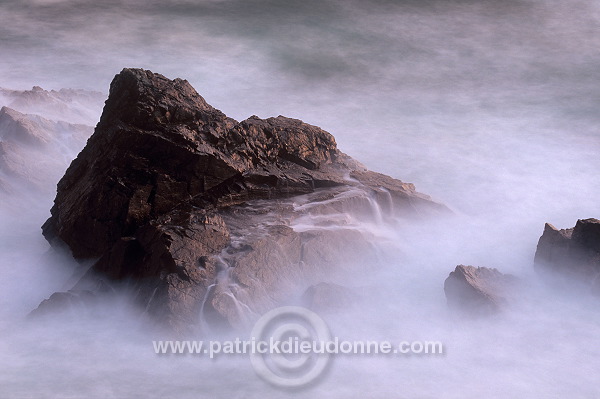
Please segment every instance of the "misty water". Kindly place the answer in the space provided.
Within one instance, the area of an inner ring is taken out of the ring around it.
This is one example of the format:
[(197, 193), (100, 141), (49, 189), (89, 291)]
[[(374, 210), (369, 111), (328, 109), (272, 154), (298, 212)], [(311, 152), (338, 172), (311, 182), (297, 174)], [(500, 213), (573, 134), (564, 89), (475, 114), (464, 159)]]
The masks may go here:
[[(600, 313), (597, 299), (581, 288), (561, 289), (544, 285), (533, 269), (533, 255), (546, 221), (560, 228), (572, 227), (578, 219), (600, 217), (599, 195), (600, 143), (598, 104), (600, 97), (600, 3), (581, 1), (394, 0), (289, 2), (260, 0), (160, 1), (105, 1), (92, 6), (69, 0), (32, 0), (0, 2), (0, 87), (26, 90), (37, 84), (46, 89), (81, 88), (106, 92), (110, 79), (124, 67), (143, 67), (171, 78), (186, 78), (210, 104), (237, 119), (283, 115), (317, 125), (335, 135), (339, 148), (372, 169), (415, 184), (418, 190), (451, 207), (455, 215), (426, 221), (364, 220), (355, 222), (379, 245), (382, 256), (349, 280), (369, 292), (361, 304), (339, 315), (323, 315), (333, 334), (345, 339), (432, 340), (444, 342), (444, 356), (371, 357), (338, 357), (319, 383), (299, 391), (281, 391), (258, 379), (246, 357), (220, 358), (214, 361), (196, 356), (156, 356), (151, 340), (169, 339), (139, 320), (123, 298), (115, 298), (92, 317), (59, 316), (31, 323), (25, 316), (53, 292), (68, 289), (73, 266), (69, 259), (49, 255), (40, 227), (48, 216), (55, 193), (19, 193), (17, 198), (2, 198), (0, 233), (0, 398), (52, 398), (217, 397), (248, 398), (293, 397), (340, 398), (508, 398), (594, 398), (600, 395), (596, 377), (600, 368)], [(447, 310), (443, 281), (457, 264), (493, 267), (521, 278), (520, 286), (502, 315), (474, 320), (457, 319)], [(89, 109), (90, 116), (100, 117), (100, 109)]]

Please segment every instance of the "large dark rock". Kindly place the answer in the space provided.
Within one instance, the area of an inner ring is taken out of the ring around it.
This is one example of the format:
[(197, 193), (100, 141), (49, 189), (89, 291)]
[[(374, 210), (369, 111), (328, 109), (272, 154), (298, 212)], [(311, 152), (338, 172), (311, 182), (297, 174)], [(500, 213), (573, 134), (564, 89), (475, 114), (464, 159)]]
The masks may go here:
[(539, 240), (535, 256), (535, 267), (538, 272), (554, 277), (562, 277), (591, 283), (600, 294), (600, 221), (595, 218), (578, 220), (574, 228), (560, 230), (547, 223)]
[(413, 185), (370, 171), (338, 150), (332, 135), (315, 126), (281, 116), (264, 120), (254, 116), (242, 122), (235, 121), (209, 105), (184, 79), (170, 80), (161, 75), (139, 69), (124, 69), (111, 83), (110, 94), (95, 132), (59, 183), (52, 214), (43, 227), (44, 236), (55, 246), (67, 245), (77, 259), (100, 258), (79, 284), (99, 278), (115, 284), (126, 283), (146, 313), (178, 330), (202, 320), (240, 325), (335, 273), (355, 267), (368, 267), (375, 262), (376, 254), (368, 238), (348, 221), (349, 214), (356, 220), (388, 217), (415, 218), (447, 212), (447, 208), (416, 192)]
[(514, 276), (503, 274), (496, 269), (481, 267), (458, 265), (445, 281), (444, 285), (444, 289), (448, 304), (450, 308), (460, 313), (475, 316), (483, 316), (498, 313), (507, 302), (507, 295), (517, 279)]

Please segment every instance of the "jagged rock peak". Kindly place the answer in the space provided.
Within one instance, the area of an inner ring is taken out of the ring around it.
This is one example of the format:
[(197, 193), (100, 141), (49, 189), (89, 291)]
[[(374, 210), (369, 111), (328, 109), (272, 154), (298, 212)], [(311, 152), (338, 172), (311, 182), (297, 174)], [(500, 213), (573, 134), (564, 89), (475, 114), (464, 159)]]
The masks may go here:
[(206, 113), (224, 117), (222, 113), (211, 106), (200, 96), (187, 80), (177, 79), (171, 80), (159, 74), (155, 74), (147, 70), (139, 69), (125, 68), (113, 80), (110, 86), (109, 97), (106, 103), (101, 121), (118, 118), (125, 123), (139, 123), (142, 127), (152, 122), (165, 123), (185, 122), (195, 118), (202, 118)]

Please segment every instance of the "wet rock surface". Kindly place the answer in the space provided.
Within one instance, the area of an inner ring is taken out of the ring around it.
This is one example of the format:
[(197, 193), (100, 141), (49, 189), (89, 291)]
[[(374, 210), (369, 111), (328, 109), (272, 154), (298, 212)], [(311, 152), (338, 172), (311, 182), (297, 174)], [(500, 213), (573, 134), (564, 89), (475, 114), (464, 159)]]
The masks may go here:
[(334, 274), (361, 267), (367, 270), (376, 262), (377, 255), (367, 234), (358, 230), (354, 222), (361, 219), (418, 218), (447, 213), (448, 209), (416, 191), (413, 185), (370, 171), (337, 149), (334, 137), (321, 129), (298, 120), (282, 117), (263, 119), (254, 116), (239, 123), (211, 106), (183, 79), (170, 80), (161, 75), (139, 69), (125, 69), (113, 80), (101, 119), (84, 149), (73, 162), (60, 182), (50, 219), (43, 226), (43, 234), (54, 247), (68, 247), (76, 259), (99, 259), (78, 284), (82, 286), (97, 279), (128, 288), (143, 311), (162, 324), (182, 331), (203, 321), (240, 326)]

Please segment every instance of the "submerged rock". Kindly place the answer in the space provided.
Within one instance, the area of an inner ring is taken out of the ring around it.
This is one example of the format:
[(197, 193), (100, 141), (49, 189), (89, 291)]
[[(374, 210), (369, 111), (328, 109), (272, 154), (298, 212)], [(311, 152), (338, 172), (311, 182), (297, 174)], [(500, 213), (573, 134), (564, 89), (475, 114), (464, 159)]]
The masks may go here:
[(370, 171), (337, 149), (334, 137), (321, 129), (298, 120), (282, 117), (263, 119), (254, 116), (239, 123), (211, 106), (183, 79), (170, 80), (161, 75), (139, 69), (124, 69), (111, 83), (110, 94), (95, 132), (59, 183), (51, 216), (43, 227), (43, 234), (53, 246), (67, 245), (76, 259), (100, 258), (80, 283), (100, 278), (115, 284), (126, 285), (143, 309), (155, 319), (176, 329), (183, 329), (204, 320), (239, 326), (333, 274), (375, 263), (377, 255), (366, 234), (356, 228), (355, 222), (362, 219), (381, 220), (385, 217), (416, 218), (448, 212), (447, 208), (416, 192), (413, 185)]
[(56, 313), (70, 312), (75, 314), (88, 312), (97, 305), (97, 297), (95, 293), (91, 291), (81, 291), (71, 290), (66, 292), (58, 292), (54, 293), (47, 299), (41, 302), (37, 308), (30, 312), (29, 317), (44, 317), (51, 316)]
[(458, 265), (445, 281), (444, 285), (444, 289), (448, 304), (450, 308), (461, 313), (476, 316), (482, 316), (494, 314), (499, 312), (507, 301), (507, 294), (516, 281), (514, 276), (504, 274), (492, 268)]
[(302, 297), (303, 304), (309, 308), (320, 313), (325, 312), (337, 312), (346, 310), (360, 302), (362, 295), (358, 290), (332, 283), (321, 282), (321, 283), (311, 286), (305, 291)]
[(102, 300), (111, 295), (116, 294), (113, 289), (102, 281), (98, 280), (94, 286), (89, 285), (83, 289), (79, 287), (75, 287), (67, 292), (58, 292), (54, 293), (47, 299), (42, 301), (38, 307), (30, 312), (28, 318), (52, 317), (58, 313), (67, 314), (78, 317), (84, 314), (92, 315), (96, 314)]
[(547, 223), (543, 233), (538, 242), (535, 258), (535, 267), (538, 272), (557, 278), (565, 278), (590, 283), (596, 293), (600, 294), (600, 220), (591, 218), (578, 220), (574, 228), (560, 230)]

